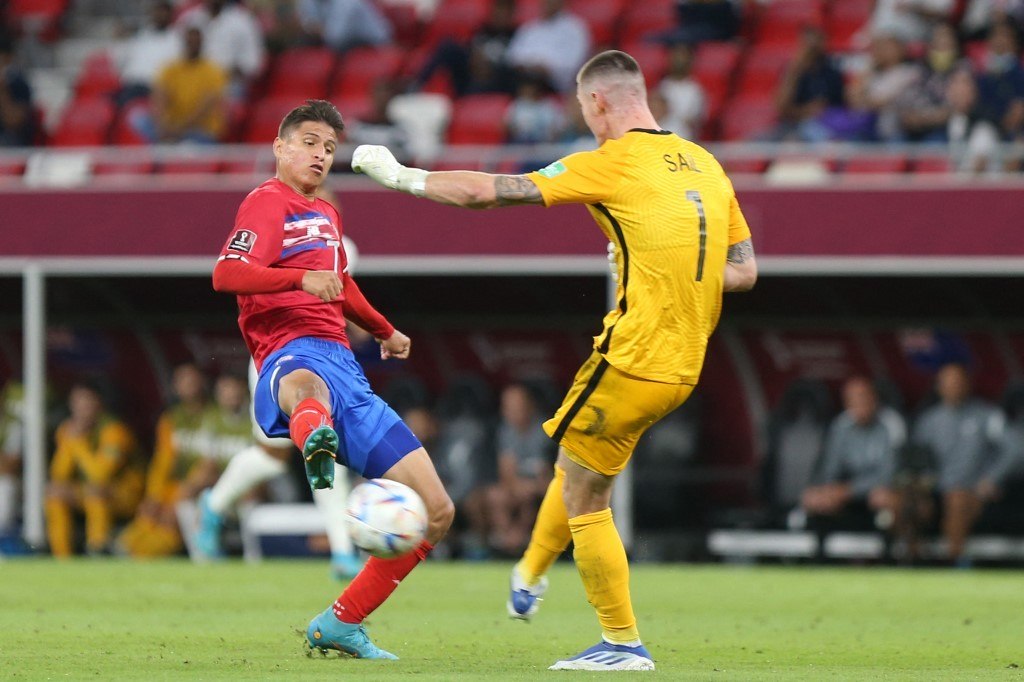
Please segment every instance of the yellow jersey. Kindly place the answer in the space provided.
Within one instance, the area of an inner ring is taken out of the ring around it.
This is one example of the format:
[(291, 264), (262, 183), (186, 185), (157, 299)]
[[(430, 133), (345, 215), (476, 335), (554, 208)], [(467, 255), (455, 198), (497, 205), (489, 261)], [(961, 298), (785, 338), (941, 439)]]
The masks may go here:
[(699, 378), (708, 342), (721, 314), (724, 272), (728, 247), (750, 238), (750, 230), (741, 211), (731, 183), (717, 160), (706, 150), (667, 131), (635, 129), (593, 151), (573, 154), (527, 176), (538, 186), (546, 206), (569, 203), (584, 203), (607, 238), (616, 245), (618, 305), (605, 316), (603, 332), (594, 339), (595, 349), (616, 369), (637, 377), (658, 382), (695, 384)]
[[(211, 97), (221, 98), (224, 94), (228, 83), (228, 76), (224, 70), (215, 63), (206, 59), (200, 59), (192, 61), (182, 59), (167, 65), (157, 78), (157, 86), (167, 99), (166, 123), (178, 126), (183, 125), (192, 118), (207, 99)], [(214, 107), (199, 120), (194, 122), (195, 127), (215, 138), (220, 137), (226, 126), (225, 113), (220, 105)]]

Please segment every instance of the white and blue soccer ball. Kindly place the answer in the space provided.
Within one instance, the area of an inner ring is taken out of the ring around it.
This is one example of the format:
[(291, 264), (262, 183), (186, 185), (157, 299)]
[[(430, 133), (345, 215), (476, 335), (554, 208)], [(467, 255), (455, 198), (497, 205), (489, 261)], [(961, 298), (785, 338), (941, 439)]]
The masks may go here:
[(426, 534), (428, 517), (423, 501), (413, 489), (401, 483), (385, 479), (371, 479), (353, 488), (348, 499), (346, 521), (348, 531), (355, 546), (373, 556), (384, 558), (392, 558), (406, 554), (416, 548), (423, 540)]

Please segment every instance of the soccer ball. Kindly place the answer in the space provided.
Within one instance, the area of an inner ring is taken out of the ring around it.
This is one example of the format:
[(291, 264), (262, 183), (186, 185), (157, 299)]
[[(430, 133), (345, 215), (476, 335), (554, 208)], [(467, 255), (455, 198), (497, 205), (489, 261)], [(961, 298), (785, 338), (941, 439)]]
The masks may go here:
[(382, 558), (392, 558), (406, 554), (416, 548), (423, 540), (427, 529), (427, 514), (423, 501), (415, 491), (406, 485), (386, 479), (371, 479), (355, 487), (351, 492), (348, 499), (346, 521), (347, 528), (354, 545), (371, 555)]

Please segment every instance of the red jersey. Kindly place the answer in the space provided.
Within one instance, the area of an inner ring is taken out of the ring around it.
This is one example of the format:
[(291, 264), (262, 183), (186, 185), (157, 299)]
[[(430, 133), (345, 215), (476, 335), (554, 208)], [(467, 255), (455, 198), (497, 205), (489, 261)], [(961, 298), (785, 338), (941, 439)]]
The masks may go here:
[[(276, 178), (265, 182), (248, 195), (238, 210), (233, 231), (222, 250), (214, 274), (214, 285), (217, 290), (236, 293), (239, 309), (238, 324), (258, 368), (267, 356), (295, 338), (312, 337), (349, 344), (345, 329), (346, 316), (378, 338), (388, 338), (395, 328), (368, 304), (347, 271), (348, 262), (341, 240), (342, 228), (339, 214), (332, 205), (320, 198), (311, 201)], [(302, 276), (307, 271), (333, 271), (342, 279), (343, 291), (339, 297), (327, 304), (302, 290)]]

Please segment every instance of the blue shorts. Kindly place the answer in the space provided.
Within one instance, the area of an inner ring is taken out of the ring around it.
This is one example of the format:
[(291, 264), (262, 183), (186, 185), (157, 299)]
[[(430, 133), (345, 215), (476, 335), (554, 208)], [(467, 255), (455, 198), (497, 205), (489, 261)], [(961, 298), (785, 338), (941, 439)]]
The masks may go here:
[(302, 337), (291, 341), (267, 358), (263, 363), (253, 400), (256, 422), (268, 437), (289, 437), (289, 416), (281, 410), (277, 399), (280, 378), (298, 369), (308, 369), (326, 382), (330, 393), (332, 419), (340, 441), (337, 461), (366, 478), (379, 478), (407, 454), (422, 446), (393, 409), (372, 391), (363, 371), (350, 350), (340, 343), (308, 337)]

